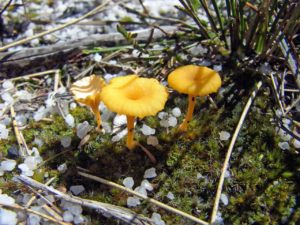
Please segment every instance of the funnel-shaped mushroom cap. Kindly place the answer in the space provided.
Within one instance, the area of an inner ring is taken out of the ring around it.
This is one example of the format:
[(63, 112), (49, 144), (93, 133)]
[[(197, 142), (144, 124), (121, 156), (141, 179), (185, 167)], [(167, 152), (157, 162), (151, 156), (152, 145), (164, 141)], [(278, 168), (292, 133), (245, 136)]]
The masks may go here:
[(181, 93), (197, 96), (205, 96), (215, 92), (220, 88), (221, 84), (221, 78), (217, 72), (207, 67), (192, 65), (186, 65), (188, 66), (183, 66), (176, 69), (168, 75), (168, 82), (171, 87), (177, 91)]
[(73, 83), (70, 89), (74, 96), (75, 100), (81, 103), (89, 106), (93, 108), (94, 107), (98, 107), (98, 106), (100, 102), (100, 94), (102, 90), (102, 88), (106, 85), (104, 80), (100, 77), (95, 75), (90, 75), (92, 76), (86, 77)]
[(140, 78), (136, 75), (126, 75), (128, 76), (117, 77), (112, 79), (108, 85), (104, 88), (101, 94), (102, 100), (105, 104), (110, 110), (119, 114), (124, 114), (130, 116), (138, 117), (142, 118), (146, 116), (155, 115), (159, 111), (163, 109), (168, 97), (168, 93), (165, 87), (159, 83), (156, 79)]

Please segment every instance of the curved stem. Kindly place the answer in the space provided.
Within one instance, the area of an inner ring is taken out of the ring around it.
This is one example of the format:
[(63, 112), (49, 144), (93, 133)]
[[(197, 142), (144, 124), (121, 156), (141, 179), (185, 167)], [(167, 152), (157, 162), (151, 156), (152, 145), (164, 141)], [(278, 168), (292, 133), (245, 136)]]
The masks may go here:
[(135, 149), (133, 148), (135, 147), (137, 143), (133, 140), (134, 138), (134, 125), (135, 117), (133, 116), (126, 115), (127, 119), (127, 130), (128, 128), (127, 140), (126, 144), (129, 150)]
[(102, 130), (102, 125), (100, 112), (98, 107), (93, 107), (92, 110), (95, 116), (97, 123), (97, 130)]
[(196, 100), (196, 96), (190, 95), (188, 97), (188, 110), (185, 118), (181, 125), (179, 126), (179, 130), (184, 132), (187, 131), (188, 125), (192, 118), (193, 113), (195, 106)]

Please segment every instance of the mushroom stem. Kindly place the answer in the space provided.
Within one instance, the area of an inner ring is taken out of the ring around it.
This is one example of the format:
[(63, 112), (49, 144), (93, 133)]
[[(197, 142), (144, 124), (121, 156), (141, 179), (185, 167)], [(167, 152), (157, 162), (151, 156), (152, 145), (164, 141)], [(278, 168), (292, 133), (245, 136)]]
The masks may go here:
[(97, 130), (102, 130), (102, 125), (100, 112), (98, 107), (93, 107), (92, 110), (96, 118), (97, 124)]
[(193, 113), (195, 106), (196, 100), (196, 96), (192, 95), (189, 95), (188, 98), (188, 110), (185, 118), (181, 125), (179, 126), (179, 130), (184, 132), (188, 130), (187, 129), (188, 125), (192, 118)]
[(134, 125), (135, 117), (133, 116), (126, 115), (127, 119), (127, 130), (128, 128), (127, 140), (126, 144), (129, 150), (130, 150), (134, 149), (137, 143), (133, 140), (134, 136)]

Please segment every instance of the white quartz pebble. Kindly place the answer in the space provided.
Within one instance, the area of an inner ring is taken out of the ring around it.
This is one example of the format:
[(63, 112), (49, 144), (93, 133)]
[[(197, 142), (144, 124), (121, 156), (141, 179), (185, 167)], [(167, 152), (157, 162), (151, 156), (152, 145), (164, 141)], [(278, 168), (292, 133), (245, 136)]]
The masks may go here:
[(136, 197), (128, 197), (127, 200), (127, 206), (130, 207), (135, 207), (139, 205), (140, 203), (140, 199)]
[(223, 141), (227, 141), (230, 137), (231, 136), (229, 132), (225, 131), (221, 131), (220, 133), (219, 131), (220, 140)]
[(141, 129), (141, 132), (145, 135), (151, 135), (155, 134), (155, 129), (152, 128), (144, 124), (143, 125)]
[(172, 109), (172, 112), (173, 116), (178, 117), (181, 115), (181, 111), (179, 107), (176, 107)]
[(134, 185), (134, 181), (132, 177), (126, 177), (123, 181), (123, 185), (128, 188), (132, 189)]
[(228, 198), (226, 194), (222, 193), (220, 197), (221, 202), (226, 206), (227, 206), (229, 202)]
[(171, 127), (175, 127), (177, 124), (177, 118), (172, 116), (168, 118), (168, 125)]
[(169, 200), (173, 200), (175, 198), (173, 193), (172, 192), (168, 192), (167, 196), (166, 196)]
[(1, 170), (6, 171), (11, 171), (15, 168), (16, 164), (16, 161), (14, 160), (7, 159), (9, 160), (5, 160), (1, 162)]
[(13, 205), (15, 202), (14, 198), (11, 197), (6, 194), (0, 194), (0, 204), (9, 205)]
[(282, 150), (289, 150), (290, 147), (288, 142), (279, 142), (278, 145)]
[(147, 180), (143, 180), (141, 183), (141, 187), (145, 188), (146, 190), (151, 191), (153, 190), (153, 187), (151, 183)]
[(75, 121), (74, 117), (70, 114), (69, 114), (65, 117), (65, 121), (69, 127), (74, 127), (75, 125)]
[(68, 148), (71, 144), (72, 138), (68, 136), (65, 136), (61, 138), (61, 144), (64, 148)]
[(83, 185), (75, 185), (70, 187), (70, 190), (74, 195), (78, 195), (84, 191), (85, 191), (85, 189)]
[(0, 224), (3, 225), (16, 225), (18, 221), (17, 220), (17, 214), (14, 212), (13, 211), (2, 208), (0, 208)]
[(153, 178), (157, 176), (156, 171), (156, 169), (152, 167), (152, 168), (147, 169), (144, 174), (144, 178)]
[(65, 211), (63, 214), (63, 220), (66, 222), (72, 222), (74, 218), (73, 214), (69, 211)]

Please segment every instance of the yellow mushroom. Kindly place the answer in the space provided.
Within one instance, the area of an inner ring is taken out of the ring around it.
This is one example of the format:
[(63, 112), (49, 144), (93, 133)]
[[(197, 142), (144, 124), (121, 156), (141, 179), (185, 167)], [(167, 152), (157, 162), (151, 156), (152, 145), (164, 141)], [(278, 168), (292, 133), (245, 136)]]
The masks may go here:
[(189, 123), (192, 117), (196, 101), (196, 96), (206, 96), (212, 93), (217, 92), (221, 85), (221, 78), (217, 72), (207, 67), (192, 65), (188, 65), (186, 66), (182, 66), (176, 69), (168, 75), (168, 84), (175, 90), (181, 93), (188, 94), (188, 110), (185, 119), (179, 127), (179, 131), (186, 131), (188, 127), (188, 123)]
[(143, 118), (146, 116), (154, 115), (163, 109), (168, 97), (168, 93), (165, 87), (159, 83), (156, 79), (148, 78), (141, 78), (136, 75), (129, 75), (113, 78), (107, 86), (103, 90), (101, 94), (102, 100), (107, 107), (112, 111), (116, 113), (126, 115), (127, 119), (127, 130), (128, 128), (127, 142), (126, 142), (128, 149), (132, 150), (137, 144), (134, 140), (134, 125), (135, 117)]
[(86, 77), (73, 83), (70, 89), (76, 101), (90, 107), (96, 118), (97, 122), (97, 129), (102, 129), (101, 121), (101, 117), (99, 109), (99, 105), (101, 101), (101, 92), (103, 88), (106, 84), (104, 80), (100, 77), (95, 75), (91, 75), (91, 76)]

